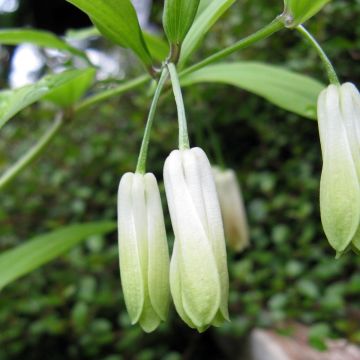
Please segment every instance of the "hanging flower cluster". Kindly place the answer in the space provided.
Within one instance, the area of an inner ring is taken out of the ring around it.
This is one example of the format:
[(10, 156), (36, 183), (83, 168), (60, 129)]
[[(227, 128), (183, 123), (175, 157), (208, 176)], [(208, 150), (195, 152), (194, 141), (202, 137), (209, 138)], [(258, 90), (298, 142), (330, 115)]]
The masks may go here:
[[(232, 249), (239, 252), (249, 245), (248, 225), (240, 187), (232, 170), (212, 169), (204, 151), (198, 147), (190, 148), (185, 111), (180, 83), (175, 65), (181, 57), (181, 46), (198, 10), (199, 0), (179, 7), (176, 0), (166, 0), (163, 23), (171, 50), (161, 69), (161, 74), (152, 102), (141, 148), (136, 173), (126, 173), (120, 181), (118, 197), (118, 209), (120, 273), (126, 306), (132, 323), (139, 323), (146, 333), (153, 331), (166, 319), (171, 296), (179, 316), (187, 325), (201, 332), (213, 325), (218, 326), (229, 320), (228, 305), (229, 282), (225, 238)], [(320, 94), (318, 102), (318, 120), (323, 160), (320, 193), (321, 218), (326, 235), (339, 256), (350, 247), (360, 252), (360, 95), (354, 85), (348, 83), (340, 86), (335, 70), (321, 47), (301, 24), (321, 9), (329, 0), (284, 0), (284, 13), (264, 32), (266, 36), (281, 24), (299, 31), (317, 51), (326, 69), (331, 85)], [(171, 152), (164, 164), (164, 182), (172, 226), (175, 237), (172, 255), (170, 260), (159, 190), (155, 176), (145, 171), (150, 132), (157, 104), (163, 87), (169, 75), (177, 108), (179, 128), (179, 149)]]

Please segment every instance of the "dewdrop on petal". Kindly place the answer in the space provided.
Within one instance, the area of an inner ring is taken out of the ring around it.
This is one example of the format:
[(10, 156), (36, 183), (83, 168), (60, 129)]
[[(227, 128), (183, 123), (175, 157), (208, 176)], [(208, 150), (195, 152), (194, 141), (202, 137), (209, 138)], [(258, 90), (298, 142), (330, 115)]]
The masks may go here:
[(220, 326), (225, 320), (229, 320), (228, 309), (228, 291), (229, 285), (225, 241), (220, 209), (211, 167), (205, 153), (199, 148), (183, 150), (173, 150), (166, 160), (164, 168), (164, 181), (175, 239), (170, 268), (170, 288), (176, 309), (180, 316), (190, 327), (195, 328), (202, 332), (212, 325)]
[(223, 170), (217, 167), (212, 167), (217, 191), (219, 199), (224, 227), (226, 242), (229, 247), (236, 252), (240, 252), (249, 245), (249, 235), (247, 218), (240, 186), (237, 180), (235, 172), (230, 169)]
[(139, 323), (145, 332), (150, 332), (156, 329), (161, 321), (165, 321), (168, 312), (170, 296), (169, 285), (169, 256), (163, 214), (158, 186), (154, 175), (150, 173), (144, 175), (131, 173), (127, 173), (121, 178), (118, 194), (118, 225), (120, 273), (125, 302), (132, 324)]
[(340, 254), (353, 242), (357, 244), (357, 233), (359, 228), (360, 218), (360, 156), (359, 151), (360, 141), (360, 102), (358, 90), (351, 84), (345, 84), (341, 86), (330, 85), (320, 93), (318, 104), (318, 122), (323, 160), (323, 166), (320, 187), (320, 202), (321, 218), (325, 233), (332, 247)]

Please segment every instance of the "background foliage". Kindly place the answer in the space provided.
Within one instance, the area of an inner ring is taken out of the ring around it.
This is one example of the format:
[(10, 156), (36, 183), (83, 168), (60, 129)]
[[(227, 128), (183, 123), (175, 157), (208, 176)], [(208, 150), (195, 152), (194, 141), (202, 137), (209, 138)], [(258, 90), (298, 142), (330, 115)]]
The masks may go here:
[[(153, 334), (145, 335), (136, 327), (130, 327), (120, 289), (116, 233), (106, 237), (94, 236), (65, 256), (5, 288), (0, 294), (0, 359), (46, 359), (85, 359), (231, 359), (244, 348), (243, 341), (254, 326), (274, 327), (284, 333), (291, 333), (290, 320), (296, 320), (312, 326), (310, 342), (319, 348), (323, 348), (323, 337), (345, 337), (360, 344), (360, 276), (359, 272), (360, 258), (351, 253), (336, 261), (321, 229), (319, 214), (318, 193), (321, 159), (316, 122), (283, 111), (255, 96), (229, 86), (207, 84), (188, 87), (184, 90), (192, 142), (206, 149), (210, 156), (214, 155), (212, 141), (219, 142), (227, 165), (237, 170), (243, 189), (250, 221), (252, 246), (241, 255), (229, 254), (231, 279), (230, 309), (232, 322), (219, 329), (212, 329), (201, 335), (185, 327), (173, 312), (169, 321)], [(33, 236), (66, 224), (96, 220), (113, 220), (116, 215), (116, 191), (121, 174), (134, 169), (149, 104), (148, 87), (107, 102), (81, 115), (68, 125), (39, 160), (17, 178), (0, 196), (0, 251), (7, 250)], [(326, 9), (308, 24), (334, 62), (342, 81), (350, 80), (359, 86), (360, 74), (356, 63), (360, 57), (360, 28), (348, 24), (355, 24), (360, 15), (360, 1), (334, 0)], [(237, 2), (215, 27), (192, 60), (222, 48), (265, 24), (281, 11), (282, 1), (243, 0)], [(283, 32), (245, 51), (232, 55), (232, 59), (259, 60), (274, 64), (285, 64), (289, 68), (325, 80), (316, 56), (299, 38), (295, 32)], [(49, 124), (52, 108), (34, 106), (24, 111), (2, 129), (0, 141), (0, 170), (20, 156)], [(156, 121), (148, 166), (161, 180), (163, 163), (167, 155), (176, 145), (177, 137), (176, 110), (171, 97), (163, 97)], [(155, 1), (151, 20), (160, 27), (162, 1)], [(141, 66), (127, 69), (128, 73), (137, 73)]]

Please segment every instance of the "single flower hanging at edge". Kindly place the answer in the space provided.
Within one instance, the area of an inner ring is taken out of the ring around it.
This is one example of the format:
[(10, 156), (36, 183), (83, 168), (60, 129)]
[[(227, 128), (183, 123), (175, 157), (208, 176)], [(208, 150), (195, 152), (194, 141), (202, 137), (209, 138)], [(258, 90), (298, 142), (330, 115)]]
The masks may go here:
[(358, 237), (360, 221), (360, 118), (360, 98), (359, 93), (353, 85), (348, 83), (341, 86), (330, 85), (320, 94), (318, 102), (318, 122), (323, 160), (323, 166), (320, 187), (320, 202), (321, 218), (325, 233), (331, 245), (340, 256), (350, 245), (357, 247), (359, 241)]
[(225, 241), (220, 209), (211, 167), (205, 153), (199, 148), (182, 150), (173, 150), (166, 160), (164, 168), (164, 177), (165, 187), (175, 238), (174, 248), (171, 260), (170, 273), (170, 288), (176, 309), (182, 319), (192, 328), (196, 328), (201, 332), (207, 329), (210, 325), (220, 326), (225, 320), (229, 320), (228, 309), (228, 291), (229, 285)]
[(226, 169), (224, 170), (218, 167), (212, 167), (221, 210), (224, 227), (226, 243), (234, 252), (242, 252), (249, 244), (249, 234), (247, 218), (241, 190), (240, 186), (237, 180), (235, 172), (231, 169)]
[(139, 323), (145, 332), (150, 332), (156, 329), (161, 321), (165, 321), (168, 311), (170, 298), (169, 283), (169, 257), (164, 220), (159, 190), (155, 176), (151, 173), (143, 174), (125, 173), (120, 181), (118, 195), (118, 227), (120, 272), (125, 302), (132, 324)]

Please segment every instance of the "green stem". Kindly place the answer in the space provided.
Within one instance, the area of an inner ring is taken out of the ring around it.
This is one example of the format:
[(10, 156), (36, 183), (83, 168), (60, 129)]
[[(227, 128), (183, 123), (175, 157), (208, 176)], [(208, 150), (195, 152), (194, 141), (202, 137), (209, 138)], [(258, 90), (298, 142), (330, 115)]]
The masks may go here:
[(280, 16), (263, 28), (239, 41), (228, 47), (210, 56), (188, 68), (179, 75), (182, 76), (195, 71), (203, 67), (219, 60), (237, 51), (245, 48), (255, 43), (268, 37), (278, 31), (284, 28), (283, 20)]
[(312, 46), (317, 52), (326, 70), (328, 78), (330, 83), (336, 85), (340, 85), (340, 83), (338, 77), (334, 68), (330, 60), (315, 38), (313, 37), (311, 33), (308, 32), (304, 26), (300, 25), (296, 27), (298, 31), (305, 39), (309, 41)]
[(12, 166), (0, 177), (0, 190), (4, 187), (10, 182), (24, 169), (41, 154), (60, 130), (64, 124), (63, 115), (59, 113), (55, 118), (54, 122), (42, 136), (36, 144)]
[(137, 164), (136, 171), (137, 173), (144, 174), (146, 173), (146, 163), (150, 139), (150, 135), (152, 126), (155, 116), (157, 105), (164, 85), (166, 81), (168, 75), (168, 71), (166, 67), (165, 67), (162, 72), (157, 86), (154, 95), (149, 112), (144, 134), (140, 151)]
[(143, 75), (131, 80), (126, 82), (112, 89), (106, 90), (94, 95), (89, 97), (76, 106), (75, 111), (76, 113), (80, 112), (93, 105), (97, 103), (112, 97), (141, 86), (145, 84), (146, 82), (150, 80), (150, 75)]
[(179, 149), (181, 150), (190, 149), (189, 141), (186, 116), (184, 104), (182, 95), (181, 88), (177, 72), (175, 65), (172, 63), (168, 63), (167, 66), (169, 71), (172, 84), (173, 91), (176, 103), (178, 115), (179, 129)]

